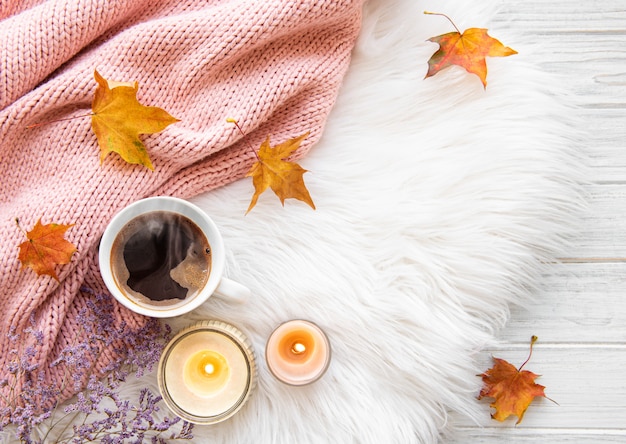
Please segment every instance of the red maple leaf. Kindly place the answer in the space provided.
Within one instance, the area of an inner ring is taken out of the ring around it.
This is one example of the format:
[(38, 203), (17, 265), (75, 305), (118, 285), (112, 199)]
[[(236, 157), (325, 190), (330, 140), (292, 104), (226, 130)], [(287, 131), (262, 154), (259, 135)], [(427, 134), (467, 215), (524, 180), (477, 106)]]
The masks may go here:
[(468, 28), (462, 34), (449, 17), (443, 14), (425, 12), (429, 14), (442, 15), (448, 19), (456, 29), (456, 31), (440, 35), (429, 39), (429, 41), (439, 44), (440, 48), (429, 58), (429, 68), (425, 78), (431, 77), (443, 69), (456, 65), (462, 67), (468, 72), (479, 76), (485, 88), (487, 83), (487, 72), (486, 57), (502, 57), (517, 54), (512, 48), (505, 46), (498, 40), (488, 35), (487, 29), (479, 28)]
[[(43, 225), (39, 219), (32, 230), (24, 233), (28, 239), (19, 245), (19, 254), (18, 258), (22, 263), (22, 268), (29, 267), (33, 269), (38, 275), (46, 274), (52, 277), (58, 281), (59, 279), (55, 271), (56, 265), (69, 263), (73, 254), (77, 251), (75, 246), (64, 238), (65, 232), (74, 224), (68, 225), (53, 223)], [(15, 221), (19, 225), (19, 219)]]
[(516, 415), (518, 419), (517, 424), (521, 422), (528, 407), (535, 397), (546, 397), (544, 391), (545, 387), (534, 382), (539, 375), (522, 369), (529, 360), (532, 354), (532, 347), (538, 338), (534, 335), (531, 339), (530, 353), (527, 359), (518, 369), (505, 360), (493, 357), (494, 366), (481, 374), (483, 385), (478, 398), (489, 397), (495, 399), (489, 406), (497, 410), (491, 416), (494, 420), (503, 421), (511, 415)]

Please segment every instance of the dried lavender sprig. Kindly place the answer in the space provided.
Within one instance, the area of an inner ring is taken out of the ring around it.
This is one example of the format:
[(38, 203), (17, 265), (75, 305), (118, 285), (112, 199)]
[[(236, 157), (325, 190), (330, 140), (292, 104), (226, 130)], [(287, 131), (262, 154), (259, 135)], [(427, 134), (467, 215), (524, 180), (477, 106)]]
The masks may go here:
[[(60, 410), (56, 401), (64, 391), (66, 380), (57, 386), (44, 383), (44, 374), (33, 361), (36, 354), (36, 346), (43, 343), (43, 334), (35, 329), (34, 316), (26, 330), (33, 344), (21, 348), (20, 335), (12, 328), (8, 333), (8, 339), (17, 346), (9, 353), (13, 356), (7, 368), (10, 377), (0, 380), (0, 390), (3, 396), (0, 401), (0, 431), (10, 425), (14, 427), (16, 436), (23, 443), (51, 443), (52, 434), (56, 434), (58, 443), (84, 443), (96, 440), (103, 443), (126, 442), (142, 442), (148, 438), (153, 442), (166, 442), (163, 437), (165, 432), (170, 431), (169, 440), (193, 438), (193, 425), (186, 422), (180, 424), (180, 431), (175, 432), (172, 427), (181, 422), (180, 418), (158, 418), (160, 396), (154, 395), (147, 388), (141, 391), (138, 402), (134, 403), (122, 398), (118, 392), (121, 384), (132, 371), (139, 377), (152, 370), (158, 362), (163, 346), (170, 336), (171, 329), (154, 319), (148, 320), (143, 328), (138, 331), (132, 331), (123, 323), (116, 325), (113, 315), (113, 302), (110, 296), (95, 293), (88, 289), (82, 289), (88, 296), (87, 307), (78, 314), (77, 320), (83, 329), (79, 337), (85, 338), (80, 342), (64, 349), (53, 362), (53, 366), (65, 365), (67, 375), (76, 385), (80, 384), (86, 387)], [(100, 379), (92, 374), (94, 362), (106, 348), (112, 348), (118, 357), (106, 367), (107, 377)], [(18, 381), (23, 385), (18, 397), (15, 391)], [(70, 424), (74, 435), (64, 438)], [(65, 426), (61, 431), (55, 430), (65, 419)], [(43, 433), (43, 439), (34, 438), (36, 432)], [(47, 430), (39, 430), (47, 421)]]

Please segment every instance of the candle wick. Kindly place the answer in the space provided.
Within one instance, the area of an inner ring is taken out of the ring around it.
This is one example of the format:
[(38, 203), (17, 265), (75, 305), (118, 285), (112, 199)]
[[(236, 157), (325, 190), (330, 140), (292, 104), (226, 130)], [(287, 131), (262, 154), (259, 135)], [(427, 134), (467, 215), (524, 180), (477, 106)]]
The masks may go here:
[(305, 352), (306, 348), (302, 343), (297, 342), (293, 344), (292, 349), (291, 351), (295, 354), (301, 354)]

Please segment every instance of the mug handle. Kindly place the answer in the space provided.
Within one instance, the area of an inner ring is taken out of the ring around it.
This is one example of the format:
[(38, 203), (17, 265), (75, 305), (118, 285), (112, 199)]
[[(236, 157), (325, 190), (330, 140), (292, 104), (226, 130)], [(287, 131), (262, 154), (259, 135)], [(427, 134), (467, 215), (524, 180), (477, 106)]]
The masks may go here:
[(216, 294), (223, 297), (234, 301), (239, 303), (243, 303), (247, 301), (250, 297), (251, 293), (250, 289), (241, 284), (227, 278), (223, 277), (215, 291)]

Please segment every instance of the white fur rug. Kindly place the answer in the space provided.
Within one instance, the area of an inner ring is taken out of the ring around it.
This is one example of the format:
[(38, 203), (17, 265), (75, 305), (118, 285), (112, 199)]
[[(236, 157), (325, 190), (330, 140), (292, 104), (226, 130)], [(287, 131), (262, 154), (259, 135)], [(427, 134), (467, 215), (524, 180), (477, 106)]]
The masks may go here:
[[(244, 216), (254, 189), (249, 178), (194, 199), (221, 227), (228, 251), (228, 276), (252, 288), (253, 298), (245, 305), (214, 297), (194, 313), (171, 321), (175, 330), (199, 319), (217, 318), (235, 324), (248, 334), (256, 349), (260, 374), (259, 386), (250, 402), (233, 418), (221, 424), (194, 428), (195, 443), (433, 443), (453, 431), (446, 418), (451, 410), (474, 417), (488, 414), (488, 407), (475, 401), (479, 383), (473, 357), (507, 320), (509, 304), (529, 299), (545, 268), (563, 246), (579, 203), (577, 183), (581, 172), (572, 127), (555, 80), (532, 66), (532, 46), (521, 39), (522, 29), (491, 27), (498, 0), (462, 1), (373, 0), (366, 4), (363, 28), (348, 75), (321, 142), (299, 163), (309, 171), (304, 179), (318, 210), (296, 200), (287, 200), (284, 209), (270, 190), (261, 196), (256, 207)], [(272, 378), (262, 357), (266, 340), (275, 325), (292, 318), (310, 319), (324, 328), (332, 343), (333, 359), (327, 374), (315, 384), (300, 389), (284, 385)], [(485, 91), (478, 78), (455, 67), (425, 80), (428, 59), (438, 46), (425, 40), (454, 29), (443, 17), (423, 15), (424, 8), (449, 14), (460, 28), (487, 27), (491, 35), (520, 52), (516, 56), (488, 59), (488, 85)], [(147, 383), (157, 386), (154, 373), (140, 381), (128, 381), (128, 389), (137, 391)]]

